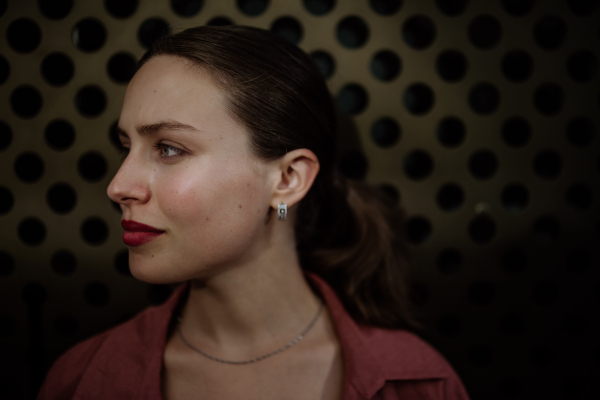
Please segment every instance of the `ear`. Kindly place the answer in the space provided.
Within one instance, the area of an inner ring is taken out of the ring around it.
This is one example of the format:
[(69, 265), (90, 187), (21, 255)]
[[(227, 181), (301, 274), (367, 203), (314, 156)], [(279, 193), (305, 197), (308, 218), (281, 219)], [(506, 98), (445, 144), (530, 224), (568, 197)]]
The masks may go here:
[(311, 150), (305, 149), (297, 149), (289, 152), (276, 162), (275, 170), (276, 176), (273, 188), (273, 193), (271, 203), (271, 207), (277, 210), (277, 206), (282, 203), (286, 204), (290, 207), (300, 201), (307, 193), (311, 187), (320, 169), (320, 165), (317, 157)]

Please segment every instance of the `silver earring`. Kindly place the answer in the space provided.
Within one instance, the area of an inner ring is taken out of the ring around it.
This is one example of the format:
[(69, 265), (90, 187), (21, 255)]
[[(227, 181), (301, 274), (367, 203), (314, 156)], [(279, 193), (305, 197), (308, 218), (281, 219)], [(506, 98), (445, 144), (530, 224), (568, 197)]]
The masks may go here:
[(278, 220), (282, 221), (287, 219), (287, 204), (283, 204), (283, 203), (279, 205), (278, 206)]

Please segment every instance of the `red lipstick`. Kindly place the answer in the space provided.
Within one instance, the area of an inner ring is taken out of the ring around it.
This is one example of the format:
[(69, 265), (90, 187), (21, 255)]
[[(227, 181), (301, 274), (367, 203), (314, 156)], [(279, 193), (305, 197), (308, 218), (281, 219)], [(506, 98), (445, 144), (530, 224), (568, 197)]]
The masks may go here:
[(151, 226), (147, 225), (131, 220), (121, 220), (121, 225), (125, 231), (123, 235), (123, 240), (126, 245), (131, 246), (137, 246), (151, 241), (165, 232)]

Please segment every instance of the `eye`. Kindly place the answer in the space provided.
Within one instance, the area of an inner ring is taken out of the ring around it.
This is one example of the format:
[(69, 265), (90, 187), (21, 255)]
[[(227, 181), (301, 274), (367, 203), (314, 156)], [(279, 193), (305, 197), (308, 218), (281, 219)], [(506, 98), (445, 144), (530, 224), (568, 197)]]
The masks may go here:
[(183, 153), (183, 151), (175, 147), (162, 143), (158, 143), (154, 146), (159, 149), (160, 157), (163, 159), (172, 159), (178, 157), (180, 157)]
[(122, 143), (118, 143), (120, 144), (116, 145), (117, 152), (121, 155), (121, 161), (122, 161), (126, 158), (129, 153), (130, 150), (129, 147), (125, 147)]

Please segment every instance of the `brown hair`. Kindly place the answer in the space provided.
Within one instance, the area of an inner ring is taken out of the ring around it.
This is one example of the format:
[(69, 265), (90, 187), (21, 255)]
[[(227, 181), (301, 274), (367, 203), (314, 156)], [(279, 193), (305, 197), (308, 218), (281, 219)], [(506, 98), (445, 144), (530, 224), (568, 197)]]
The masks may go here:
[(230, 114), (248, 128), (255, 155), (267, 160), (278, 159), (293, 149), (306, 148), (314, 152), (320, 162), (320, 171), (311, 189), (299, 205), (295, 229), (298, 253), (302, 267), (320, 275), (332, 286), (348, 311), (357, 322), (389, 328), (410, 328), (416, 325), (409, 311), (404, 271), (407, 265), (405, 249), (403, 245), (400, 214), (380, 191), (369, 185), (348, 180), (338, 174), (336, 168), (336, 114), (332, 99), (322, 75), (313, 61), (303, 51), (268, 31), (244, 26), (210, 27), (202, 26), (167, 36), (158, 41), (141, 59), (140, 66), (154, 56), (167, 55), (181, 57), (208, 71), (226, 93)]

